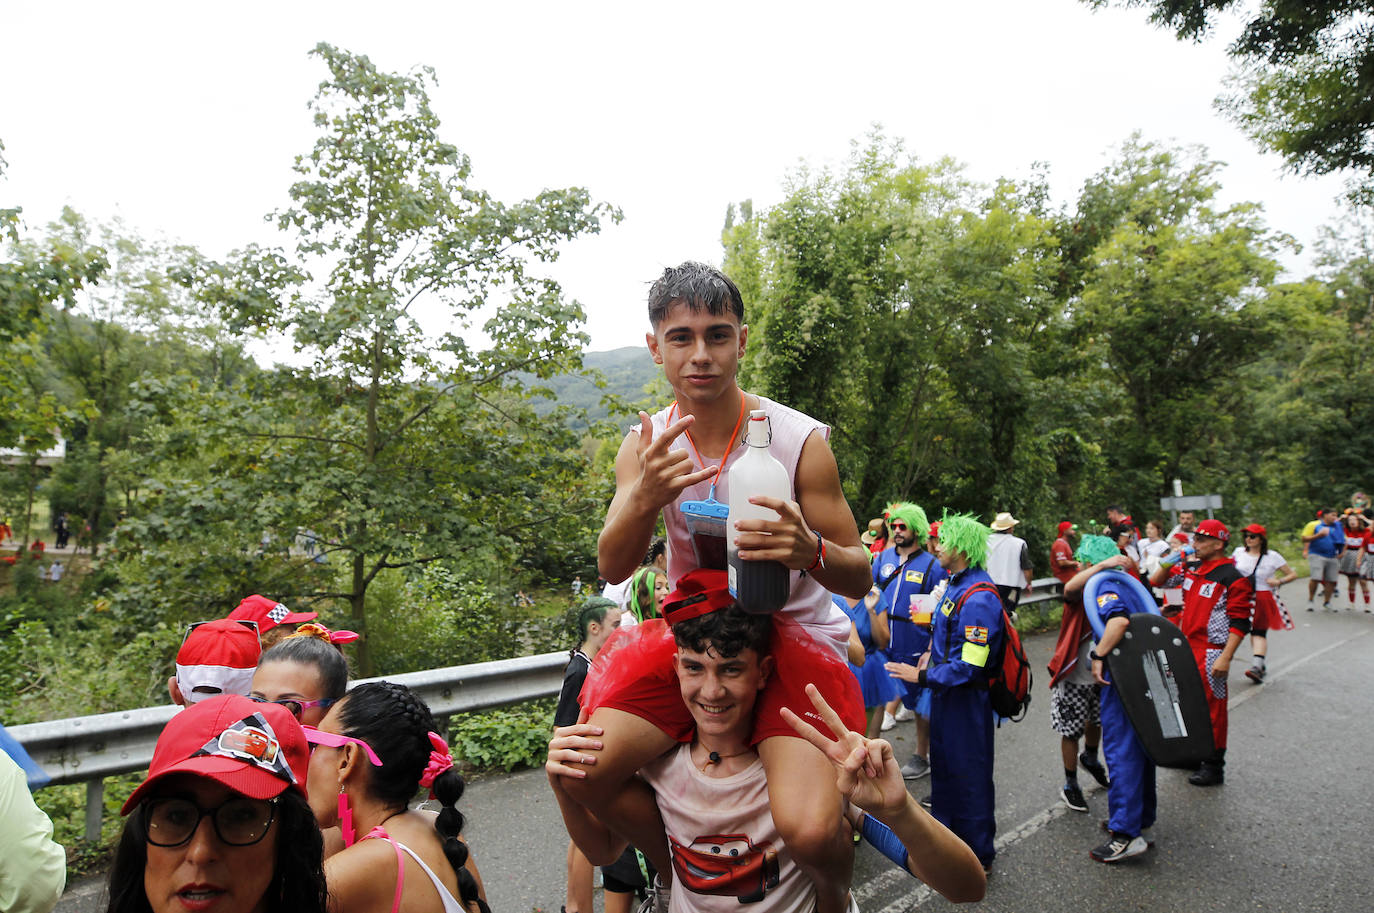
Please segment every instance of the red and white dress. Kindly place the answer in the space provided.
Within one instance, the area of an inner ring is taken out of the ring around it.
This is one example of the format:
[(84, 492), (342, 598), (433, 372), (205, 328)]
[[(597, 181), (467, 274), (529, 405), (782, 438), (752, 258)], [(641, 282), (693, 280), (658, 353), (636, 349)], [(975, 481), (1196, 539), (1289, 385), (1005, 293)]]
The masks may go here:
[(1268, 579), (1276, 575), (1287, 562), (1277, 551), (1267, 550), (1261, 559), (1250, 553), (1242, 546), (1236, 548), (1232, 556), (1238, 571), (1244, 576), (1253, 579), (1255, 595), (1251, 626), (1253, 633), (1262, 633), (1279, 629), (1293, 630), (1294, 626), (1289, 613), (1282, 608), (1278, 595), (1268, 583)]

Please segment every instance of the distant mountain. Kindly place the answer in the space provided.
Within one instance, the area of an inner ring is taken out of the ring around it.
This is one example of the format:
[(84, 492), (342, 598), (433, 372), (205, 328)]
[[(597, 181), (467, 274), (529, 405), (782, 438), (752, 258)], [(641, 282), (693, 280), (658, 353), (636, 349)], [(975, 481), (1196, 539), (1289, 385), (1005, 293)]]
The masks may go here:
[(552, 410), (556, 404), (584, 408), (593, 421), (608, 418), (608, 413), (601, 403), (601, 398), (609, 393), (631, 401), (637, 401), (645, 397), (645, 387), (661, 373), (644, 346), (630, 346), (602, 352), (586, 352), (583, 357), (584, 367), (599, 370), (605, 378), (606, 388), (598, 389), (588, 378), (568, 374), (555, 376), (544, 383), (555, 392), (554, 400), (543, 400), (535, 408), (542, 414)]

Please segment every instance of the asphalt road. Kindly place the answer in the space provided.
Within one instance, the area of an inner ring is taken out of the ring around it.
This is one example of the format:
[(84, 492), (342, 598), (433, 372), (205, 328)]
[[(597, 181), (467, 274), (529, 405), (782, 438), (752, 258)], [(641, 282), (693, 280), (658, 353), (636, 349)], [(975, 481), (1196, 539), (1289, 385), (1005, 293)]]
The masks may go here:
[[(1091, 812), (1070, 812), (1057, 798), (1062, 776), (1057, 735), (1050, 729), (1046, 665), (1055, 638), (1052, 633), (1026, 639), (1036, 673), (1035, 696), (1027, 718), (998, 730), (996, 772), (999, 854), (981, 910), (1188, 913), (1205, 910), (1346, 913), (1374, 909), (1374, 871), (1369, 860), (1374, 822), (1374, 726), (1369, 725), (1374, 676), (1374, 615), (1349, 611), (1308, 614), (1297, 601), (1296, 630), (1271, 636), (1268, 682), (1256, 687), (1241, 675), (1250, 658), (1247, 643), (1233, 664), (1227, 784), (1210, 790), (1190, 786), (1180, 771), (1160, 771), (1156, 847), (1144, 856), (1112, 866), (1092, 862), (1087, 851), (1103, 839), (1098, 823), (1106, 814), (1106, 794), (1082, 774)], [(556, 911), (562, 903), (566, 837), (541, 770), (473, 781), (460, 805), (468, 820), (464, 832), (474, 850), (495, 912)], [(952, 910), (952, 906), (864, 845), (856, 862), (855, 895), (864, 913)], [(70, 913), (100, 910), (98, 883), (74, 884), (58, 909)], [(912, 723), (890, 732), (900, 755), (910, 750)], [(910, 785), (917, 796), (929, 790), (925, 780)]]

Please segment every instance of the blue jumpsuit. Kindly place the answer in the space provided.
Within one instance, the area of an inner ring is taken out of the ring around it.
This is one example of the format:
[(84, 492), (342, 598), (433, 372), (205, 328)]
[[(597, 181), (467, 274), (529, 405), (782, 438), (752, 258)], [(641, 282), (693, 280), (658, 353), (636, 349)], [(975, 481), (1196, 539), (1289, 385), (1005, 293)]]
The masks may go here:
[[(931, 659), (924, 677), (932, 691), (930, 764), (933, 816), (968, 844), (985, 866), (993, 861), (995, 828), (994, 753), (994, 720), (987, 687), (989, 663), (1001, 654), (1004, 637), (1001, 599), (985, 569), (969, 567), (953, 576), (933, 618)], [(956, 607), (966, 592), (977, 583), (987, 584), (991, 590), (972, 593), (957, 612)]]
[[(892, 638), (886, 653), (892, 661), (913, 664), (929, 648), (930, 632), (927, 628), (910, 623), (910, 595), (930, 593), (947, 575), (933, 555), (923, 549), (913, 553), (904, 563), (894, 547), (882, 552), (872, 566), (874, 584), (881, 586), (885, 580), (891, 579), (883, 589), (889, 608), (889, 623)], [(912, 682), (897, 680), (904, 707), (915, 710), (924, 687)]]
[[(1140, 835), (1142, 829), (1153, 826), (1156, 818), (1156, 767), (1143, 749), (1104, 663), (1103, 676), (1110, 683), (1100, 692), (1100, 712), (1103, 752), (1110, 774), (1108, 827), (1114, 833), (1133, 838)], [(1084, 606), (1089, 611), (1096, 611), (1104, 624), (1111, 618), (1127, 616), (1147, 609), (1135, 605), (1130, 590), (1107, 581), (1098, 590), (1096, 605)]]

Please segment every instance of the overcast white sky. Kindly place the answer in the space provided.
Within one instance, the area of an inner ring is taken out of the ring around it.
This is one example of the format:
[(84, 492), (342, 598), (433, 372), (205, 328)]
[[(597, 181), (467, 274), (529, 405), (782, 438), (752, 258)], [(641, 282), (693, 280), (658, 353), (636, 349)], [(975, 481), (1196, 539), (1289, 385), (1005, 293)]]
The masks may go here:
[(1340, 181), (1286, 176), (1276, 156), (1262, 154), (1211, 106), (1229, 67), (1223, 49), (1239, 28), (1230, 20), (1210, 43), (1190, 46), (1148, 26), (1143, 10), (1094, 12), (1076, 0), (991, 0), (819, 3), (802, 2), (588, 3), (248, 2), (229, 4), (118, 2), (6, 2), (0, 3), (0, 131), (9, 168), (0, 203), (22, 205), (30, 227), (49, 221), (68, 203), (92, 218), (120, 214), (141, 233), (185, 241), (217, 256), (250, 241), (274, 242), (262, 215), (285, 204), (292, 159), (315, 141), (306, 106), (325, 70), (306, 52), (321, 40), (365, 54), (388, 71), (430, 64), (441, 81), (433, 100), (448, 138), (472, 157), (475, 181), (508, 201), (548, 187), (579, 185), (624, 209), (624, 222), (571, 245), (551, 271), (587, 309), (593, 350), (642, 343), (646, 286), (664, 266), (690, 258), (720, 262), (719, 234), (728, 202), (751, 198), (761, 207), (779, 200), (785, 175), (803, 161), (816, 166), (838, 163), (875, 122), (924, 160), (953, 155), (978, 181), (1026, 175), (1033, 161), (1049, 162), (1055, 198), (1067, 202), (1134, 129), (1153, 140), (1202, 145), (1229, 166), (1222, 174), (1226, 201), (1262, 201), (1272, 226), (1294, 235), (1307, 248), (1288, 265), (1305, 274), (1318, 227), (1337, 218)]

